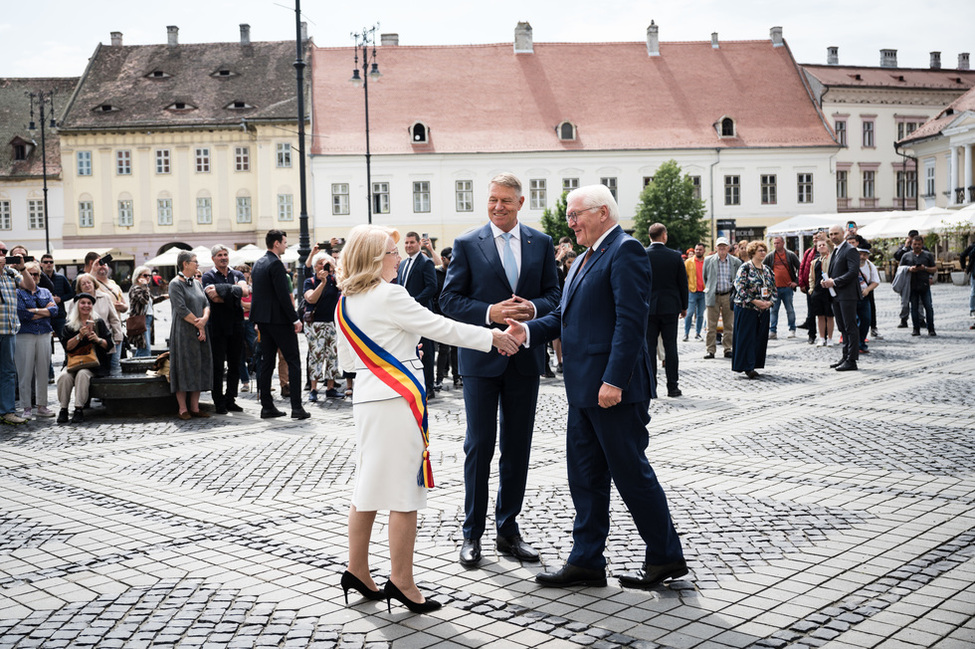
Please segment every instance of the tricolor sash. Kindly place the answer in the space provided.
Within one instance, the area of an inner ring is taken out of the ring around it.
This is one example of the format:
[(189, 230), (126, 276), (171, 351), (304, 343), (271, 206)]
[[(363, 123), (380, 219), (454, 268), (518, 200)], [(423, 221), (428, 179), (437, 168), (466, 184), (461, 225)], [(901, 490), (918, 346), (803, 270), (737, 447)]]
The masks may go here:
[(425, 388), (401, 362), (367, 336), (347, 317), (346, 296), (341, 296), (336, 314), (339, 326), (357, 355), (370, 371), (407, 401), (419, 427), (424, 446), (420, 470), (417, 477), (418, 485), (433, 489), (434, 483), (428, 448), (429, 438)]

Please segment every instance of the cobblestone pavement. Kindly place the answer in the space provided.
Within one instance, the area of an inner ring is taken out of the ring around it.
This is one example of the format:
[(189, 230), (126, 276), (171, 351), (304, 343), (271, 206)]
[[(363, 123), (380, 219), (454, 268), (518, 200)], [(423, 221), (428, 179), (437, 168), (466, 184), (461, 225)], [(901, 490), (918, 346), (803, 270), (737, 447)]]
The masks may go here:
[[(827, 368), (840, 350), (810, 347), (803, 337), (771, 341), (767, 372), (754, 382), (732, 373), (729, 359), (705, 360), (701, 342), (680, 343), (683, 398), (654, 401), (648, 455), (665, 487), (691, 570), (687, 577), (650, 592), (622, 590), (612, 578), (606, 588), (542, 589), (532, 580), (539, 567), (496, 555), (491, 534), (485, 536), (485, 560), (479, 569), (463, 570), (456, 562), (461, 536), (464, 411), (459, 391), (444, 392), (431, 406), (432, 447), (438, 484), (420, 518), (416, 557), (419, 586), (446, 605), (425, 617), (353, 597), (346, 608), (338, 582), (345, 560), (345, 523), (352, 483), (354, 438), (350, 403), (313, 403), (309, 422), (261, 421), (253, 393), (242, 398), (245, 413), (192, 421), (109, 418), (96, 410), (82, 426), (58, 426), (45, 422), (0, 429), (0, 647), (204, 647), (674, 647), (975, 647), (975, 332), (968, 329), (967, 289), (941, 285), (933, 289), (939, 337), (910, 337), (910, 329), (895, 329), (899, 305), (886, 284), (878, 292), (883, 340), (873, 341), (857, 372), (838, 374)], [(566, 408), (561, 380), (543, 380), (522, 530), (551, 568), (561, 565), (569, 551), (573, 511), (566, 481), (563, 442)], [(614, 493), (612, 531), (606, 551), (611, 575), (639, 566), (644, 550), (622, 503)], [(385, 515), (377, 518), (375, 573), (380, 584), (388, 574)]]

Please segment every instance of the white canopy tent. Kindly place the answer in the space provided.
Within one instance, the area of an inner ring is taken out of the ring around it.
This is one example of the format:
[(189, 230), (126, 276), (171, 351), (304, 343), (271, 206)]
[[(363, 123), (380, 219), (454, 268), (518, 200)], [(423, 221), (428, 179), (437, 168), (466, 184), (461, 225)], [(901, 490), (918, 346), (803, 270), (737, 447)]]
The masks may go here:
[[(167, 250), (162, 254), (148, 260), (143, 264), (150, 267), (176, 266), (177, 256), (182, 250), (176, 246)], [(201, 245), (189, 251), (197, 256), (197, 260), (200, 268), (209, 268), (214, 266), (211, 257), (210, 247)]]
[(863, 232), (865, 226), (881, 219), (888, 218), (892, 215), (910, 214), (914, 212), (896, 212), (884, 211), (882, 212), (860, 212), (799, 215), (773, 225), (768, 228), (768, 235), (799, 236), (809, 236), (821, 229), (825, 229), (835, 224), (844, 224), (848, 221), (852, 220), (856, 222), (860, 233), (867, 237)]
[[(942, 208), (933, 207), (923, 211), (893, 212), (888, 216), (873, 222), (859, 229), (859, 233), (867, 239), (884, 238), (904, 238), (910, 230), (916, 230), (922, 235), (940, 231), (957, 223), (962, 223), (966, 217), (963, 214), (959, 220), (960, 211), (953, 211)], [(969, 212), (969, 219), (975, 212)]]

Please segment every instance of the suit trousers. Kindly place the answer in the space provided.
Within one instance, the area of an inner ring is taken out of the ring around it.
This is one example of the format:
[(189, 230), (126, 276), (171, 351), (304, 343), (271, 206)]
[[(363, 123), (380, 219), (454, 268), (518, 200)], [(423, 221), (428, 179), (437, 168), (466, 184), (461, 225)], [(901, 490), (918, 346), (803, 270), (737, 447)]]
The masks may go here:
[(646, 546), (645, 562), (655, 565), (681, 560), (683, 556), (679, 538), (672, 522), (665, 493), (646, 457), (648, 443), (649, 401), (632, 403), (622, 403), (611, 408), (583, 408), (569, 407), (566, 443), (569, 488), (576, 513), (573, 526), (573, 548), (567, 560), (569, 564), (590, 570), (603, 570), (607, 563), (603, 555), (610, 526), (610, 482), (615, 484)]
[(436, 347), (437, 343), (430, 339), (421, 337), (420, 342), (422, 345), (423, 355), (421, 361), (423, 368), (423, 372), (425, 385), (425, 389), (428, 395), (432, 395), (434, 391), (434, 383)]
[(843, 335), (843, 354), (842, 361), (857, 362), (859, 353), (859, 335), (857, 323), (857, 300), (846, 300), (834, 299), (832, 305), (836, 327)]
[[(260, 371), (258, 377), (258, 386), (261, 404), (264, 409), (275, 408), (270, 390), (275, 361), (280, 350), (287, 364), (290, 376), (301, 377), (300, 356), (297, 335), (294, 330), (294, 326), (289, 324), (283, 325), (259, 323), (258, 327), (261, 339), (261, 358)], [(290, 386), (290, 398), (292, 410), (296, 410), (302, 408), (301, 381), (299, 380)]]
[(706, 352), (715, 354), (718, 322), (720, 314), (723, 329), (722, 338), (723, 350), (728, 351), (733, 349), (734, 314), (731, 302), (731, 294), (715, 294), (716, 305), (707, 307), (707, 319)]
[(459, 378), (458, 366), (458, 352), (457, 347), (443, 344), (444, 343), (437, 343), (438, 350), (437, 357), (437, 367), (436, 382), (441, 383), (446, 377), (449, 370), (455, 382)]
[[(211, 353), (213, 362), (213, 380), (212, 397), (216, 407), (234, 402), (238, 394), (240, 379), (240, 362), (243, 351), (244, 339), (243, 326), (237, 325), (228, 333), (223, 332), (217, 333), (211, 331), (210, 340)], [(224, 390), (224, 371), (226, 365), (227, 390)]]
[[(679, 363), (677, 342), (678, 326), (678, 315), (651, 315), (648, 318), (647, 333), (648, 349), (657, 349), (657, 336), (661, 337), (665, 352), (665, 369), (668, 391), (678, 389), (678, 375)], [(656, 387), (657, 383), (657, 362), (652, 363), (653, 373), (652, 379)]]
[(526, 485), (539, 384), (539, 375), (525, 376), (518, 372), (513, 362), (509, 362), (504, 373), (497, 377), (465, 376), (463, 388), (467, 422), (464, 471), (465, 487), (465, 518), (463, 526), (463, 538), (479, 539), (485, 530), (489, 482), (496, 439), (500, 427), (498, 489), (496, 501), (495, 520), (498, 536), (510, 536), (520, 533), (516, 519), (522, 508)]

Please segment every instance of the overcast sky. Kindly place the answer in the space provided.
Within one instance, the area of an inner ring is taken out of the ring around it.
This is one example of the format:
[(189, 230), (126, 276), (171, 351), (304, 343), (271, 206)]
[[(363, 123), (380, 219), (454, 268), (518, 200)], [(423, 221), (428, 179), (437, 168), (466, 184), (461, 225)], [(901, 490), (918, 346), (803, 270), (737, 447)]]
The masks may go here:
[[(511, 42), (517, 21), (530, 21), (535, 42), (643, 41), (651, 18), (660, 26), (660, 41), (707, 41), (715, 30), (723, 40), (768, 39), (770, 26), (782, 26), (786, 40), (799, 63), (826, 63), (826, 47), (839, 46), (840, 64), (878, 66), (881, 48), (897, 49), (899, 67), (929, 67), (929, 51), (941, 51), (943, 68), (956, 68), (958, 52), (975, 50), (970, 28), (975, 22), (975, 3), (971, 0), (936, 0), (922, 4), (914, 0), (669, 0), (665, 2), (607, 0), (584, 2), (577, 0), (494, 0), (476, 3), (453, 0), (375, 0), (371, 2), (303, 0), (302, 13), (317, 46), (351, 46), (350, 33), (380, 22), (380, 31), (399, 33), (401, 45), (457, 44)], [(295, 38), (294, 0), (3, 0), (0, 15), (0, 77), (80, 76), (98, 42), (109, 44), (111, 31), (122, 31), (125, 45), (166, 43), (166, 25), (177, 25), (181, 43), (238, 41), (240, 23), (251, 24), (251, 40), (282, 40)]]

